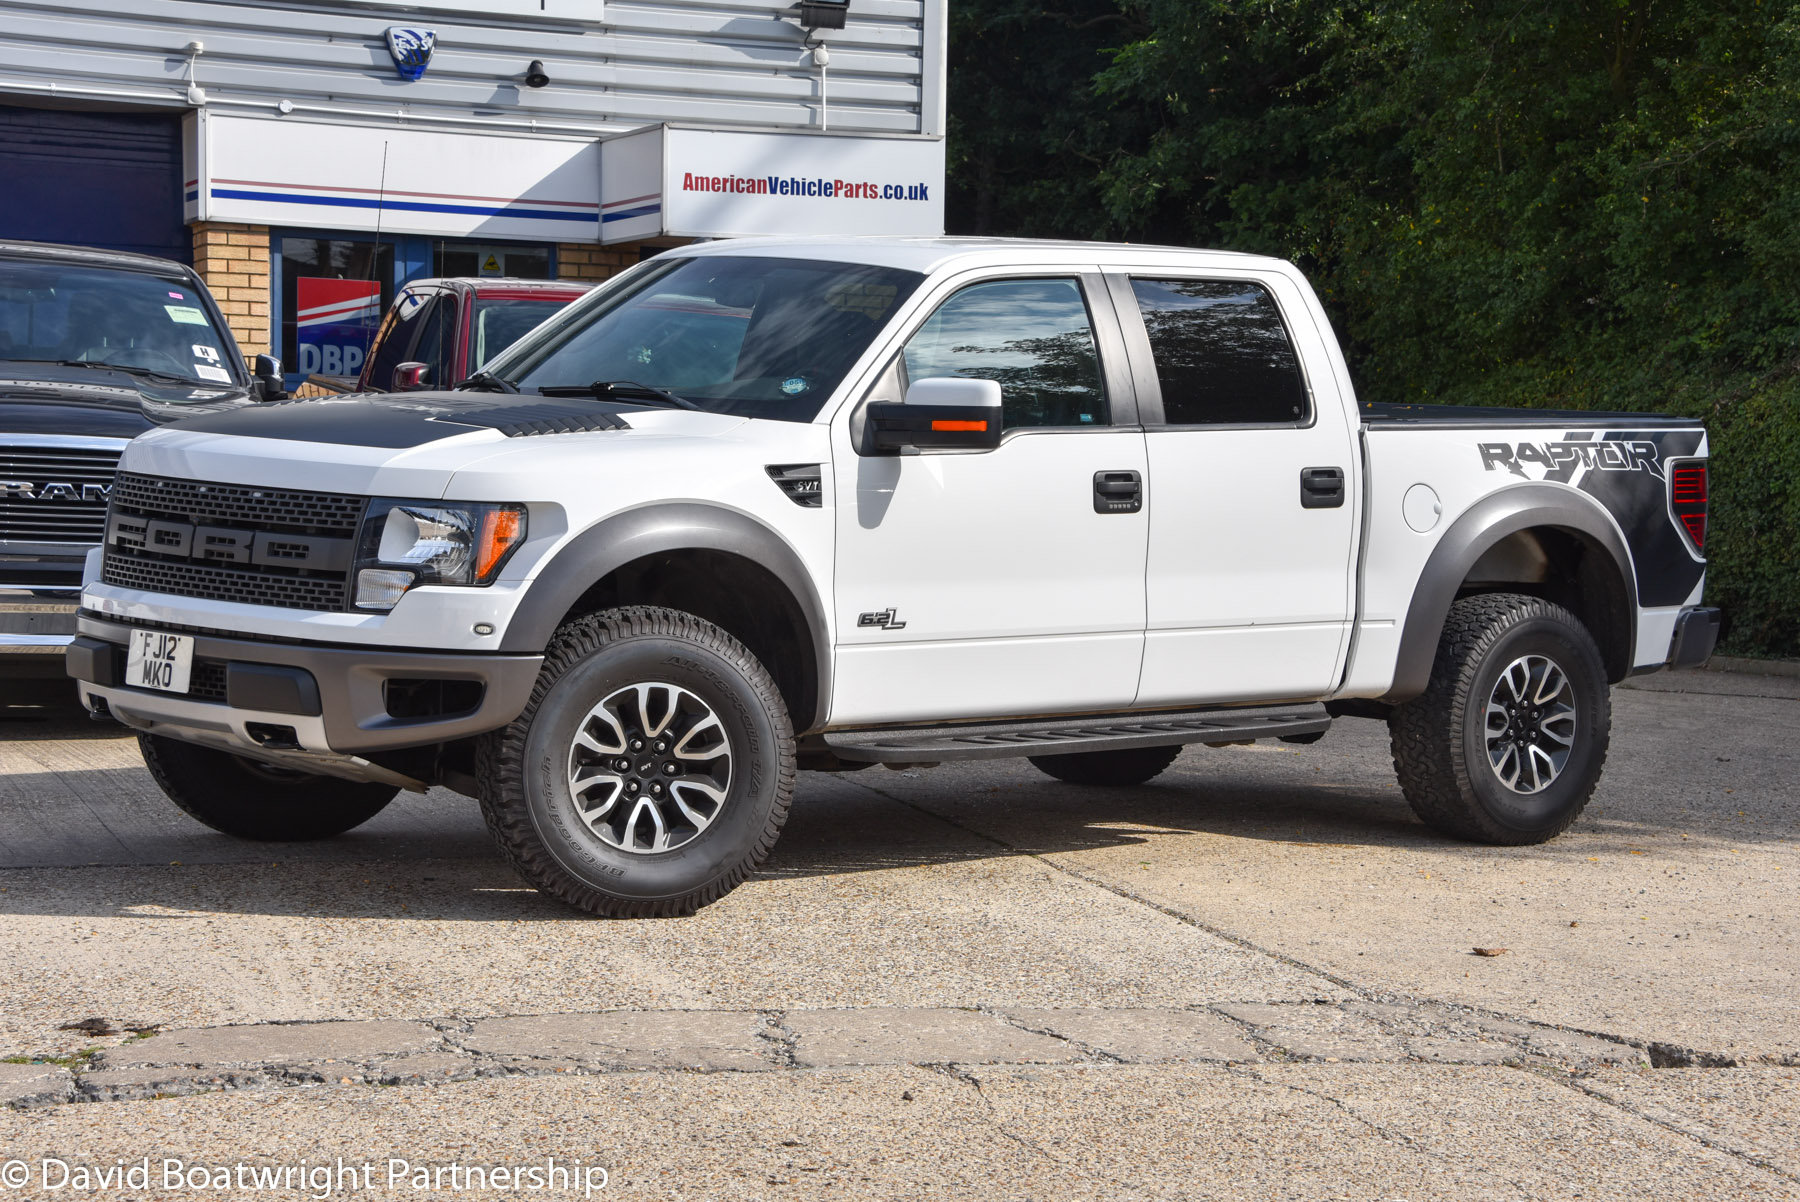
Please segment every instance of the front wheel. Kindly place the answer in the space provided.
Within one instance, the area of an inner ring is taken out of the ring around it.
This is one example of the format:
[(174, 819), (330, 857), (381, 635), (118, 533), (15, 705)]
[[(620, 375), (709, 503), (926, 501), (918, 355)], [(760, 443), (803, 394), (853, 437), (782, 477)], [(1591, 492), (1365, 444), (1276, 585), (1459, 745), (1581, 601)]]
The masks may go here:
[(710, 622), (670, 609), (627, 606), (568, 622), (553, 638), (529, 704), (512, 724), (481, 739), (477, 759), (480, 801), (489, 829), (517, 871), (539, 890), (588, 913), (615, 918), (687, 915), (739, 885), (765, 859), (785, 821), (795, 781), (796, 747), (787, 710), (767, 670), (740, 642)]
[(1395, 708), (1389, 720), (1392, 752), (1402, 791), (1417, 815), (1428, 825), (1458, 837), (1491, 844), (1524, 845), (1546, 842), (1568, 828), (1587, 804), (1600, 778), (1609, 744), (1610, 708), (1607, 679), (1598, 649), (1584, 625), (1566, 609), (1537, 598), (1515, 594), (1487, 594), (1457, 600), (1448, 615), (1427, 689), (1418, 697)]
[(163, 792), (186, 813), (215, 830), (247, 841), (300, 842), (327, 839), (364, 824), (387, 806), (400, 791), (392, 785), (359, 782), (276, 767), (218, 750), (156, 735), (139, 734), (140, 750), (148, 770)]

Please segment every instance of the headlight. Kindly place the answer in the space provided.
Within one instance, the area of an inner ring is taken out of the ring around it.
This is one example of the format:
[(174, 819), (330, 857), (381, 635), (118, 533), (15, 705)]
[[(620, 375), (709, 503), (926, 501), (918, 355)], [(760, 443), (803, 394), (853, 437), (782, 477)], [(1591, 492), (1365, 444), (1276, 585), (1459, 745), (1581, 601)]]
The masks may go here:
[(425, 584), (477, 586), (489, 585), (526, 536), (526, 510), (521, 504), (457, 503), (379, 499), (372, 502), (360, 534), (356, 578), (355, 607), (364, 610), (391, 610), (408, 588)]

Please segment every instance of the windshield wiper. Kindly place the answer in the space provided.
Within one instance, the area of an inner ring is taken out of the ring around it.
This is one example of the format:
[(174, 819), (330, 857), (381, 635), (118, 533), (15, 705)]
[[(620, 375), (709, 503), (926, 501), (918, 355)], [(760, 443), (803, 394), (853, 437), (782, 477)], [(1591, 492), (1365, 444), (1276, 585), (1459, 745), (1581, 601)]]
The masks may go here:
[(229, 388), (236, 385), (211, 383), (154, 369), (95, 360), (79, 360), (61, 359), (50, 361), (40, 360), (36, 362), (50, 362), (63, 366), (98, 369), (121, 372), (129, 375), (164, 380), (183, 385), (200, 387)]
[(456, 386), (457, 390), (466, 390), (515, 394), (520, 391), (516, 385), (495, 375), (490, 371), (483, 369), (470, 375)]
[(702, 411), (699, 405), (666, 389), (626, 380), (596, 381), (588, 385), (555, 385), (540, 387), (537, 391), (544, 396), (573, 396), (590, 395), (598, 399), (616, 399), (646, 401), (693, 411)]

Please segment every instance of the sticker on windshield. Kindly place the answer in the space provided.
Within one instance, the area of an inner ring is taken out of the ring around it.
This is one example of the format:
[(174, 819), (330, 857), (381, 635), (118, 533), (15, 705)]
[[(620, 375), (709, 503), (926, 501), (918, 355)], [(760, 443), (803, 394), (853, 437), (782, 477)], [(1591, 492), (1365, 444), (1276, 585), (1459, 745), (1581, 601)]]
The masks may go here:
[(187, 299), (184, 294), (174, 291), (169, 291), (168, 296), (173, 299), (178, 300), (185, 300)]
[(209, 324), (205, 315), (201, 309), (195, 307), (178, 305), (164, 305), (165, 309), (172, 321), (181, 324), (191, 324), (205, 326)]
[(194, 371), (202, 379), (223, 383), (231, 384), (231, 378), (228, 372), (219, 367), (203, 364), (196, 364)]
[(214, 347), (201, 344), (192, 344), (192, 352), (197, 360), (204, 360), (215, 364), (221, 361), (219, 353)]
[(799, 377), (792, 377), (783, 381), (780, 386), (782, 392), (787, 395), (792, 396), (798, 395), (808, 390), (809, 384), (805, 378)]

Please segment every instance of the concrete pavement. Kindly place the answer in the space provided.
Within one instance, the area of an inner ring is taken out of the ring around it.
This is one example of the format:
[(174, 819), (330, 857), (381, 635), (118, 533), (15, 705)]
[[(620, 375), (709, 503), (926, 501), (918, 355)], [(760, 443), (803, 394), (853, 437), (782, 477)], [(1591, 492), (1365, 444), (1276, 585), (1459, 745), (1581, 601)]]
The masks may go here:
[[(34, 1108), (0, 1113), (0, 1157), (58, 1147), (123, 1158), (180, 1146), (197, 1156), (415, 1147), (422, 1158), (452, 1135), (483, 1156), (521, 1147), (483, 1118), (501, 1108), (541, 1145), (605, 1155), (642, 1196), (820, 1196), (966, 1196), (1619, 1197), (1800, 1195), (1794, 874), (1800, 871), (1800, 687), (1792, 680), (1692, 672), (1616, 690), (1614, 747), (1597, 802), (1572, 832), (1539, 849), (1477, 848), (1441, 840), (1417, 825), (1397, 794), (1380, 725), (1345, 720), (1317, 745), (1190, 750), (1151, 787), (1078, 790), (1013, 763), (805, 778), (788, 830), (766, 872), (695, 918), (656, 922), (590, 922), (521, 889), (490, 849), (472, 804), (447, 793), (403, 799), (359, 833), (309, 847), (243, 845), (203, 831), (156, 796), (128, 740), (65, 717), (0, 727), (0, 1049), (39, 1064), (0, 1065), (0, 1096)], [(354, 1025), (365, 1042), (326, 1056), (307, 1041), (344, 1037)], [(102, 1037), (57, 1028), (96, 1015), (122, 1030)], [(783, 1123), (812, 1132), (793, 1146), (768, 1139)], [(583, 1136), (571, 1115), (604, 1121)]]

